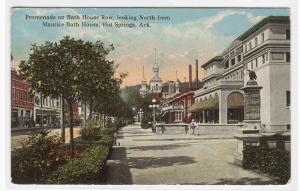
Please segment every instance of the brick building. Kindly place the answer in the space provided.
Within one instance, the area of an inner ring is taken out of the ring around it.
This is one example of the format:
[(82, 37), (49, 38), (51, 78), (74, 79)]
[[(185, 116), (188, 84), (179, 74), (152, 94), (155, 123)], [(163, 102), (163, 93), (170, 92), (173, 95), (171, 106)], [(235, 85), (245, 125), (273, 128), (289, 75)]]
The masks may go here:
[(28, 94), (28, 93), (31, 88), (31, 83), (25, 80), (19, 75), (15, 69), (12, 69), (11, 72), (11, 127), (14, 128), (28, 128), (32, 126), (33, 116), (34, 101), (34, 97)]

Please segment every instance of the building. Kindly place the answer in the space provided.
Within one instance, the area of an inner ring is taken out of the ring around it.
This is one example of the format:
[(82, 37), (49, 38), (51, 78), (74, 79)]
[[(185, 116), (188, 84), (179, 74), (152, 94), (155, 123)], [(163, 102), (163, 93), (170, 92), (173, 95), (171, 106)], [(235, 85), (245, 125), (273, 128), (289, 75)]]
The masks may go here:
[(161, 103), (161, 121), (168, 123), (190, 123), (192, 119), (194, 114), (188, 112), (188, 110), (194, 102), (194, 98), (193, 97), (194, 93), (193, 89), (189, 88), (184, 91), (178, 93), (170, 98), (166, 99), (164, 99)]
[(290, 127), (290, 24), (289, 17), (281, 16), (271, 16), (264, 19), (252, 27), (233, 41), (231, 45), (224, 50), (222, 54), (211, 59), (202, 65), (205, 72), (205, 76), (203, 80), (204, 87), (194, 92), (195, 102), (189, 111), (195, 114), (196, 120), (200, 123), (213, 123), (224, 124), (239, 123), (243, 121), (244, 107), (244, 98), (242, 88), (246, 84), (249, 79), (249, 70), (256, 71), (258, 85), (262, 87), (260, 94), (261, 98), (261, 124), (265, 126), (266, 131), (270, 132), (279, 131), (287, 131)]
[(61, 98), (52, 98), (49, 96), (45, 97), (41, 94), (36, 94), (35, 97), (34, 113), (34, 117), (35, 125), (38, 126), (42, 126), (60, 127), (61, 122), (62, 108), (62, 102)]
[(30, 95), (29, 95), (28, 91), (29, 92), (31, 88), (31, 83), (27, 81), (20, 76), (15, 69), (12, 69), (11, 72), (11, 127), (14, 128), (28, 128), (32, 127), (33, 114), (34, 102), (34, 97)]
[(162, 89), (162, 80), (159, 76), (159, 66), (156, 60), (156, 48), (155, 51), (155, 61), (152, 68), (153, 75), (152, 78), (149, 83), (149, 87), (148, 89), (147, 83), (144, 77), (144, 65), (143, 68), (143, 76), (141, 84), (140, 95), (144, 96), (145, 95), (148, 93), (157, 93), (157, 94), (161, 93)]
[(194, 90), (198, 88), (199, 84), (198, 80), (198, 62), (196, 59), (196, 79), (194, 84), (192, 78), (192, 67), (193, 66), (189, 65), (189, 82), (181, 83), (178, 79), (174, 82), (175, 81), (170, 81), (163, 85), (163, 90), (161, 96), (161, 105), (160, 103), (161, 112), (160, 117), (162, 122), (169, 123), (190, 123), (193, 118), (195, 118), (195, 113), (190, 113), (189, 110), (194, 102)]
[(152, 93), (161, 93), (162, 87), (162, 81), (160, 77), (159, 76), (159, 65), (155, 62), (152, 69), (153, 73), (153, 76), (151, 80), (150, 79), (149, 87), (150, 89), (148, 90)]
[(143, 67), (143, 75), (141, 85), (140, 94), (141, 96), (145, 96), (148, 92), (147, 81), (145, 80), (144, 73), (144, 64)]

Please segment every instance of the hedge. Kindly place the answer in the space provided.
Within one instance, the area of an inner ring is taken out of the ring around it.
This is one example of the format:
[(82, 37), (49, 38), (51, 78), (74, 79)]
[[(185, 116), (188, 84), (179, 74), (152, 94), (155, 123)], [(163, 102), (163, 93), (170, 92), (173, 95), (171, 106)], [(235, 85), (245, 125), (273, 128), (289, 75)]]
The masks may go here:
[(91, 148), (86, 151), (82, 157), (75, 158), (70, 160), (67, 164), (61, 166), (50, 175), (47, 182), (50, 184), (87, 184), (100, 183), (103, 178), (107, 158), (109, 150), (107, 146), (101, 146), (96, 146)]
[(285, 151), (281, 149), (275, 148), (269, 148), (269, 147), (265, 145), (255, 146), (248, 146), (248, 145), (244, 148), (243, 153), (243, 168), (248, 169), (258, 170), (262, 172), (279, 178), (279, 182), (283, 184), (287, 183), (290, 178), (290, 170), (291, 166), (290, 159), (290, 152)]

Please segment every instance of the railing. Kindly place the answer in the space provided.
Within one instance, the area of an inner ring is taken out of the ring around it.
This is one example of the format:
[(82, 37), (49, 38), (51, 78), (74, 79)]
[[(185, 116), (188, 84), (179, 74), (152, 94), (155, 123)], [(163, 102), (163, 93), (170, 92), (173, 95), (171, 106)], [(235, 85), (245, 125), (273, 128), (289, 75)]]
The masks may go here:
[(180, 110), (184, 109), (182, 105), (176, 106), (178, 105), (171, 105), (169, 106), (164, 107), (163, 106), (162, 111), (173, 110), (177, 110), (175, 109)]
[(220, 80), (219, 80), (211, 84), (207, 85), (206, 85), (202, 88), (196, 91), (195, 92), (195, 96), (200, 94), (201, 95), (206, 93), (212, 90), (213, 89), (214, 89), (221, 86), (238, 86), (242, 87), (243, 85), (243, 80), (239, 79), (234, 79), (228, 80), (222, 79)]

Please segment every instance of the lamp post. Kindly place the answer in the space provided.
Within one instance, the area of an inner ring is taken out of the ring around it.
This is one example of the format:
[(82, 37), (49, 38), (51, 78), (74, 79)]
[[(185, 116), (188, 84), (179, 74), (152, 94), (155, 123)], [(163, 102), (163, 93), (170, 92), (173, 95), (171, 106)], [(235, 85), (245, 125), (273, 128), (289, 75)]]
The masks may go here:
[(156, 103), (156, 99), (152, 99), (152, 104), (153, 102), (152, 106), (150, 103), (149, 108), (152, 108), (153, 110), (153, 126), (152, 131), (155, 132), (156, 118), (156, 108), (157, 108), (160, 106), (154, 103)]
[(142, 124), (143, 113), (144, 113), (142, 109), (140, 109), (138, 113), (138, 122), (141, 122)]

